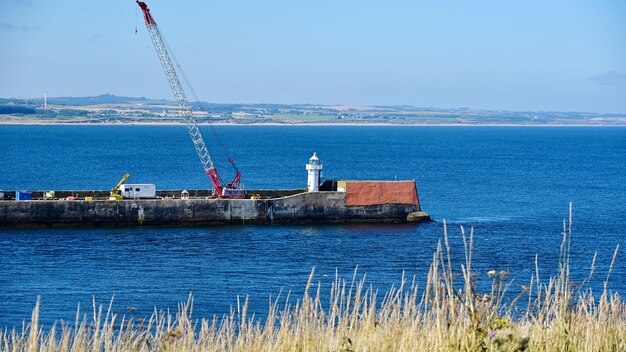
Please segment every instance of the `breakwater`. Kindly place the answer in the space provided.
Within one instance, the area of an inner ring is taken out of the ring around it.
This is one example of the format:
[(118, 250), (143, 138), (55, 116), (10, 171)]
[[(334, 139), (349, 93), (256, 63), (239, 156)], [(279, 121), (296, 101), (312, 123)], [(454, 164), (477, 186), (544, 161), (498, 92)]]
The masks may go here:
[(0, 226), (6, 227), (19, 226), (137, 226), (246, 224), (340, 223), (395, 222), (417, 222), (431, 219), (422, 212), (417, 202), (410, 204), (395, 203), (355, 205), (346, 202), (347, 192), (326, 191), (324, 192), (302, 192), (277, 198), (245, 199), (194, 198), (133, 199), (117, 201), (109, 200), (32, 200), (26, 201), (6, 200), (0, 201)]

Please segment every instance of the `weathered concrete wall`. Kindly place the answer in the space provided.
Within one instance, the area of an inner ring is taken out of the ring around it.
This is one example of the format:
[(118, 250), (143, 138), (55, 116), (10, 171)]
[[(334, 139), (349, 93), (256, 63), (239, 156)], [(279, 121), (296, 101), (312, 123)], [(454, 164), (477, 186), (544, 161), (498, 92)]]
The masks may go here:
[(249, 199), (130, 200), (116, 201), (101, 200), (89, 201), (45, 201), (41, 200), (25, 201), (0, 201), (0, 226), (83, 226), (180, 225), (232, 224), (301, 223), (339, 223), (362, 222), (406, 222), (408, 215), (419, 210), (416, 205), (392, 204), (347, 207), (345, 203), (345, 192), (317, 192), (315, 193), (302, 193), (281, 198), (253, 200)]

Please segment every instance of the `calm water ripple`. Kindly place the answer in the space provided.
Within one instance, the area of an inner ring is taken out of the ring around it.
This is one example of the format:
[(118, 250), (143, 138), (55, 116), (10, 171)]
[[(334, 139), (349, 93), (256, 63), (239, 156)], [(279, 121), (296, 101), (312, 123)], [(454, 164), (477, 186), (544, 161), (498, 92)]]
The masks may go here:
[[(423, 207), (438, 222), (414, 225), (288, 226), (233, 226), (178, 228), (0, 229), (0, 321), (0, 326), (13, 326), (28, 318), (38, 296), (42, 299), (42, 321), (48, 326), (58, 318), (73, 322), (77, 304), (89, 312), (92, 298), (105, 305), (114, 294), (116, 313), (130, 315), (129, 306), (138, 308), (134, 315), (149, 315), (153, 308), (173, 309), (191, 293), (195, 296), (194, 316), (199, 318), (226, 315), (238, 296), (250, 296), (251, 311), (263, 317), (269, 296), (290, 291), (294, 298), (301, 294), (312, 267), (316, 267), (316, 278), (326, 290), (336, 274), (350, 281), (356, 266), (367, 282), (383, 291), (400, 282), (402, 273), (425, 281), (432, 255), (443, 232), (443, 219), (449, 224), (453, 257), (459, 270), (464, 257), (459, 225), (475, 226), (475, 267), (481, 289), (489, 287), (488, 270), (510, 270), (514, 279), (513, 290), (528, 282), (534, 271), (534, 256), (538, 256), (543, 279), (556, 272), (563, 219), (567, 217), (570, 200), (574, 208), (572, 255), (573, 278), (580, 283), (587, 277), (594, 253), (598, 251), (598, 261), (591, 287), (599, 291), (616, 245), (621, 244), (609, 288), (626, 296), (626, 136), (626, 128), (386, 127), (343, 127), (219, 126), (220, 133), (237, 160), (247, 188), (303, 188), (307, 185), (304, 165), (314, 150), (321, 158), (326, 179), (416, 179)], [(0, 126), (0, 189), (110, 189), (126, 171), (131, 173), (131, 182), (156, 183), (159, 189), (209, 188), (183, 126)], [(231, 175), (217, 146), (210, 145), (223, 175)]]

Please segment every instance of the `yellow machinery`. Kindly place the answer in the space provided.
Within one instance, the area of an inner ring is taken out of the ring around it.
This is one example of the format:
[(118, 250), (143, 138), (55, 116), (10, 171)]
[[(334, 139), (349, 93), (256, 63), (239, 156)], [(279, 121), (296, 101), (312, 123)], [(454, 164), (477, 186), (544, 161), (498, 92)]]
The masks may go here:
[(109, 200), (121, 200), (123, 199), (122, 195), (118, 194), (118, 190), (124, 183), (130, 175), (129, 173), (126, 173), (119, 182), (110, 192)]

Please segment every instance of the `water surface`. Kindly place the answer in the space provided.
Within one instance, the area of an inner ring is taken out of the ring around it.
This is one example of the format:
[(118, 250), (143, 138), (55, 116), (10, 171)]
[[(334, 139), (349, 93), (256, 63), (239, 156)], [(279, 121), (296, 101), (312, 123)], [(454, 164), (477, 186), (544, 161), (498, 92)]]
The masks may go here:
[[(13, 326), (28, 318), (38, 295), (42, 301), (42, 321), (49, 326), (56, 319), (74, 320), (76, 305), (90, 309), (92, 297), (105, 305), (114, 293), (117, 313), (149, 314), (153, 308), (173, 309), (193, 292), (196, 317), (227, 314), (238, 296), (250, 295), (251, 311), (263, 316), (270, 295), (291, 291), (294, 298), (301, 294), (312, 267), (316, 267), (317, 279), (328, 288), (336, 273), (349, 280), (356, 266), (367, 275), (367, 281), (382, 291), (399, 282), (403, 272), (424, 281), (437, 241), (443, 236), (443, 219), (450, 225), (453, 256), (459, 269), (463, 255), (459, 225), (475, 226), (475, 268), (479, 274), (479, 287), (488, 288), (487, 270), (511, 270), (514, 291), (529, 281), (538, 255), (543, 279), (556, 272), (564, 217), (568, 217), (568, 203), (573, 202), (574, 215), (572, 255), (574, 281), (582, 282), (586, 278), (594, 253), (599, 252), (596, 274), (590, 285), (596, 291), (600, 289), (617, 243), (626, 244), (626, 128), (574, 127), (420, 127), (218, 126), (220, 134), (241, 169), (246, 188), (306, 188), (305, 162), (316, 151), (324, 165), (324, 179), (415, 179), (423, 208), (438, 222), (412, 225), (288, 226), (230, 226), (180, 228), (0, 229), (0, 301), (0, 326)], [(183, 126), (0, 126), (0, 189), (111, 189), (126, 171), (132, 173), (129, 182), (156, 184), (158, 189), (194, 189), (210, 187)], [(608, 288), (623, 295), (626, 291), (626, 255), (620, 250)], [(233, 177), (225, 157), (206, 126), (202, 128), (223, 178)]]

